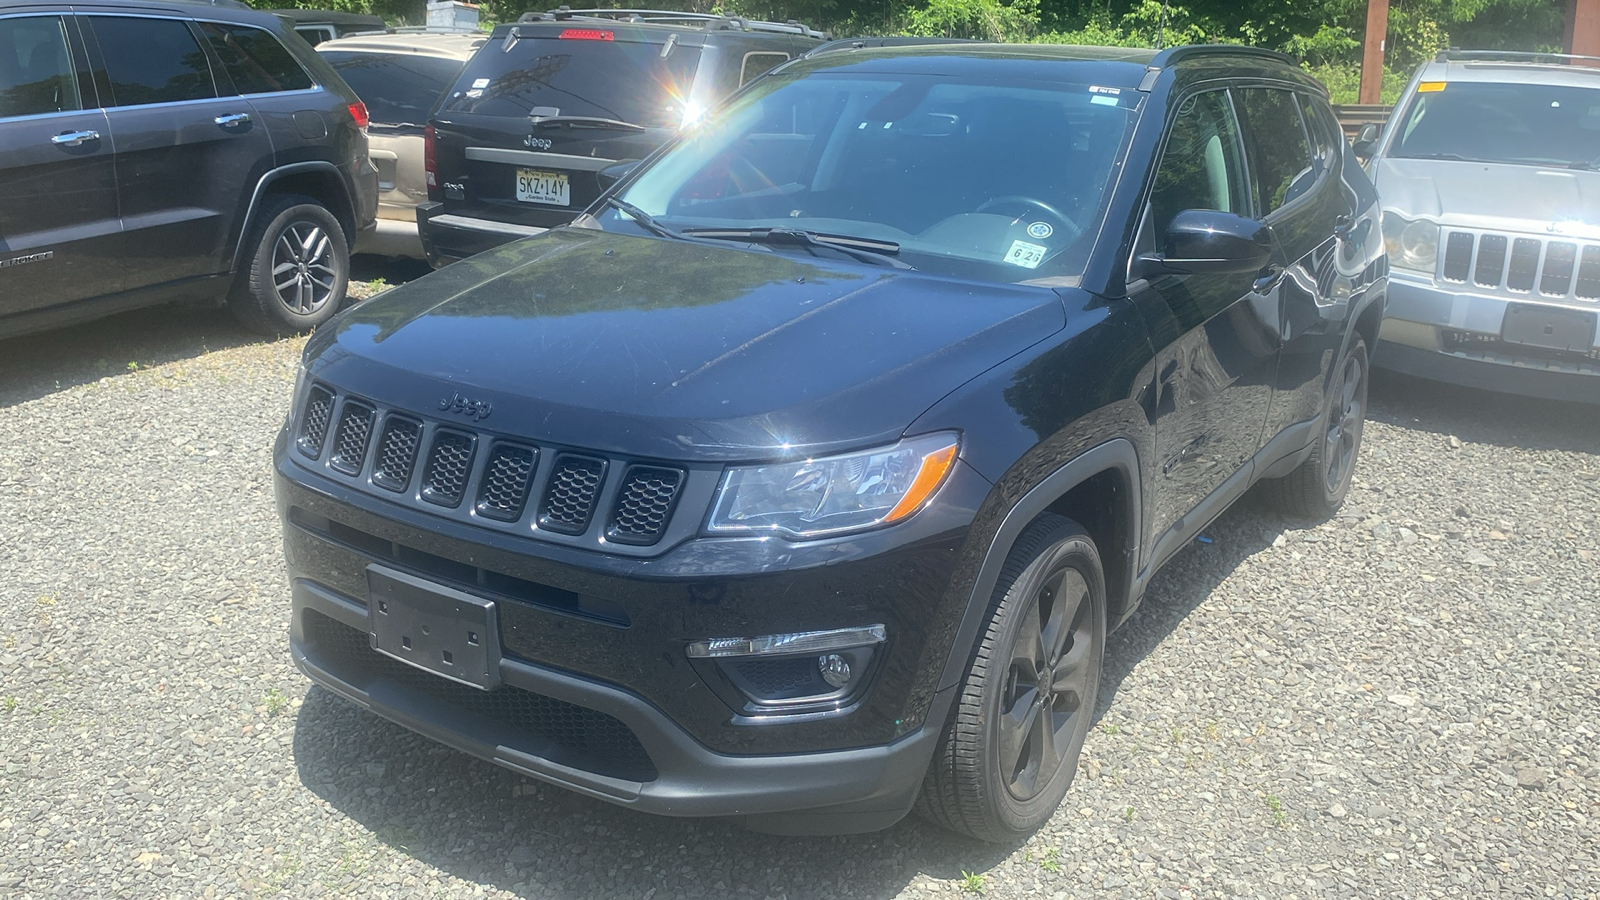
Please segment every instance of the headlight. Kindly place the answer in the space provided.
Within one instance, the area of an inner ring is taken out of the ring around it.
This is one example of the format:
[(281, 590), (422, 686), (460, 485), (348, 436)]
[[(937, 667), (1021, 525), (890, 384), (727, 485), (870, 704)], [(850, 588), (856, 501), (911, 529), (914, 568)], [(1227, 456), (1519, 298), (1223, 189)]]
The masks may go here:
[(1431, 273), (1434, 269), (1438, 244), (1439, 228), (1436, 223), (1424, 220), (1411, 220), (1387, 210), (1382, 213), (1382, 229), (1391, 264), (1399, 267)]
[(303, 360), (297, 365), (297, 372), (290, 400), (288, 414), (285, 427), (292, 431), (294, 424), (298, 418), (299, 411), (307, 379), (307, 370)]
[(732, 468), (723, 476), (708, 529), (720, 533), (774, 532), (797, 538), (814, 538), (885, 525), (904, 520), (923, 507), (943, 483), (954, 464), (960, 439), (952, 433), (938, 433), (905, 440), (890, 447), (788, 463)]

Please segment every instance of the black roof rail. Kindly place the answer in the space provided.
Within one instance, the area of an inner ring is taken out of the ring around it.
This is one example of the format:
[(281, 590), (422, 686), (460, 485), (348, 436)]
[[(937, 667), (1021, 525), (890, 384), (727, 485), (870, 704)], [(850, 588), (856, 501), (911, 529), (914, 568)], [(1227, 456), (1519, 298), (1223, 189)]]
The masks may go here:
[(785, 33), (825, 41), (829, 36), (794, 20), (782, 23), (753, 20), (738, 16), (665, 10), (637, 9), (573, 9), (567, 6), (561, 6), (543, 13), (526, 12), (516, 21), (523, 22), (582, 20), (611, 21), (641, 24), (679, 24), (696, 26), (708, 31), (724, 30), (754, 32)]
[(1521, 62), (1555, 64), (1569, 64), (1574, 61), (1600, 61), (1600, 57), (1535, 51), (1470, 50), (1451, 49), (1439, 51), (1435, 57), (1435, 62), (1470, 61)]
[(1248, 56), (1276, 61), (1292, 65), (1299, 64), (1292, 56), (1279, 52), (1245, 45), (1227, 44), (1207, 44), (1205, 45), (1187, 45), (1171, 47), (1157, 52), (1147, 64), (1149, 68), (1160, 69), (1191, 58), (1210, 56)]
[(872, 48), (920, 45), (978, 43), (975, 40), (959, 38), (903, 36), (884, 36), (880, 37), (861, 37), (837, 39), (824, 44), (807, 52), (804, 56), (809, 57), (824, 53), (842, 50), (855, 50)]

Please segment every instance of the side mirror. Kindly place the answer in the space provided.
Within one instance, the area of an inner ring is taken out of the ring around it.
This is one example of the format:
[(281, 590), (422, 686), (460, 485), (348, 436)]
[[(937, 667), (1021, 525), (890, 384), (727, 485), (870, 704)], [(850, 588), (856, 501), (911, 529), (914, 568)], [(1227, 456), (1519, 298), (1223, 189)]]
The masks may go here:
[(1356, 137), (1352, 142), (1352, 148), (1358, 158), (1367, 159), (1371, 157), (1375, 151), (1378, 140), (1381, 134), (1381, 127), (1376, 123), (1369, 122), (1361, 126)]
[(1134, 277), (1148, 277), (1156, 275), (1213, 274), (1257, 272), (1270, 263), (1272, 247), (1270, 230), (1260, 222), (1230, 213), (1211, 210), (1185, 210), (1174, 216), (1164, 236), (1163, 252), (1141, 255), (1136, 261)]
[(640, 160), (624, 160), (600, 170), (597, 175), (602, 190), (608, 189), (628, 175), (638, 164)]

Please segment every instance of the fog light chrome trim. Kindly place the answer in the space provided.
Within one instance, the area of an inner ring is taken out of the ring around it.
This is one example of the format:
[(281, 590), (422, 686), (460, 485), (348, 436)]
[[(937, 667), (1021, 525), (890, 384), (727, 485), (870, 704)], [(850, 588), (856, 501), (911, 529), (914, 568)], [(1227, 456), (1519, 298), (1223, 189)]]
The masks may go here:
[(776, 655), (812, 654), (877, 644), (886, 641), (885, 625), (877, 624), (870, 626), (743, 638), (716, 638), (692, 642), (685, 648), (688, 658), (721, 658)]

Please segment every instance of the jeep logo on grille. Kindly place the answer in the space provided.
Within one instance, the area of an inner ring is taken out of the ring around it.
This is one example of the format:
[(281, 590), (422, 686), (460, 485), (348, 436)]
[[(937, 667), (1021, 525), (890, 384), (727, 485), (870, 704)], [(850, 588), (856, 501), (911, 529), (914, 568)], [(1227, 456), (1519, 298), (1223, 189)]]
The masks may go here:
[(492, 405), (485, 401), (467, 399), (457, 392), (440, 401), (439, 408), (444, 411), (470, 416), (475, 421), (479, 421), (489, 416), (492, 411)]

